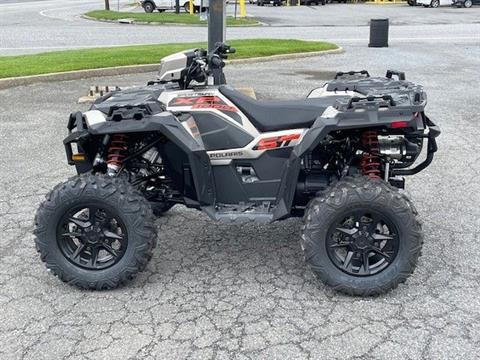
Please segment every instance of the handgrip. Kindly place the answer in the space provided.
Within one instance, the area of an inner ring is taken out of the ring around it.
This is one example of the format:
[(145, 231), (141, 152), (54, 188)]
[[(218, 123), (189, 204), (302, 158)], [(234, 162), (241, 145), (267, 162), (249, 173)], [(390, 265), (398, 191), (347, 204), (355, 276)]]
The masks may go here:
[(226, 65), (225, 64), (223, 60), (217, 55), (215, 55), (211, 57), (209, 63), (212, 66), (210, 67), (222, 68)]

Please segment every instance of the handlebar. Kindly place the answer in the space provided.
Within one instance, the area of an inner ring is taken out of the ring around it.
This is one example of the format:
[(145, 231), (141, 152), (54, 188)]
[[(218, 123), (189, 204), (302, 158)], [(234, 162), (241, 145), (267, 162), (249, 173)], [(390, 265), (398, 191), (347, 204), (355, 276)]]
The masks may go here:
[(236, 49), (227, 44), (218, 41), (212, 51), (207, 51), (201, 48), (196, 49), (193, 61), (186, 74), (182, 82), (183, 88), (187, 88), (192, 80), (199, 83), (206, 82), (212, 75), (215, 84), (220, 83), (224, 83), (225, 79), (222, 70), (225, 65), (224, 59), (227, 59), (228, 55), (236, 52)]
[(208, 62), (211, 68), (222, 68), (225, 66), (225, 62), (223, 61), (219, 55), (215, 54), (210, 56), (209, 57)]

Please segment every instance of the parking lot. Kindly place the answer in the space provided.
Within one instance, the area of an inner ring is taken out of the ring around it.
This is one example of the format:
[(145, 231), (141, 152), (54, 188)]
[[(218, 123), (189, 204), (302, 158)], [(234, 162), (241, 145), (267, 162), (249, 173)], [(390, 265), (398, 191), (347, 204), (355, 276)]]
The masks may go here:
[[(247, 15), (256, 17), (266, 25), (262, 28), (254, 27), (233, 27), (227, 29), (227, 39), (254, 38), (260, 36), (267, 38), (292, 38), (310, 40), (329, 40), (342, 45), (368, 41), (368, 21), (372, 18), (390, 18), (390, 40), (406, 42), (418, 41), (434, 43), (443, 42), (471, 42), (480, 38), (480, 7), (461, 9), (446, 7), (431, 9), (420, 7), (410, 7), (406, 4), (394, 5), (339, 4), (335, 3), (324, 6), (263, 7), (247, 4)], [(102, 8), (103, 3), (96, 0), (51, 0), (28, 2), (28, 6), (18, 3), (0, 3), (0, 55), (11, 55), (70, 49), (78, 49), (108, 46), (196, 41), (204, 41), (207, 37), (207, 27), (197, 27), (183, 26), (181, 32), (170, 26), (153, 26), (106, 23), (82, 19), (81, 15), (91, 10)], [(230, 3), (227, 13), (232, 14), (235, 7)], [(122, 0), (121, 4), (132, 3), (127, 0)], [(112, 1), (112, 9), (117, 4)]]
[(480, 247), (480, 184), (478, 108), (478, 78), (479, 41), (465, 41), (448, 43), (396, 42), (388, 49), (371, 49), (362, 44), (344, 44), (346, 53), (324, 57), (226, 67), (227, 78), (234, 86), (254, 86), (261, 98), (288, 98), (303, 96), (339, 70), (364, 69), (381, 76), (389, 67), (405, 71), (408, 79), (425, 85), (429, 98), (428, 113), (442, 128), (438, 153), (432, 165), (424, 172), (407, 180), (407, 188), (419, 211), (425, 232), (424, 251), (416, 271), (406, 284), (383, 297), (363, 299), (338, 295), (318, 282), (304, 264), (299, 244), (300, 220), (294, 219), (269, 225), (223, 226), (211, 222), (202, 214), (177, 206), (157, 221), (159, 244), (146, 271), (126, 287), (106, 292), (81, 291), (60, 282), (47, 272), (35, 251), (32, 232), (34, 212), (44, 195), (57, 183), (74, 174), (66, 164), (62, 142), (68, 113), (86, 108), (75, 103), (91, 84), (142, 85), (155, 74), (134, 75), (34, 85), (0, 91), (0, 289), (0, 359), (144, 359), (359, 359), (477, 359), (480, 345), (480, 312), (478, 263)]

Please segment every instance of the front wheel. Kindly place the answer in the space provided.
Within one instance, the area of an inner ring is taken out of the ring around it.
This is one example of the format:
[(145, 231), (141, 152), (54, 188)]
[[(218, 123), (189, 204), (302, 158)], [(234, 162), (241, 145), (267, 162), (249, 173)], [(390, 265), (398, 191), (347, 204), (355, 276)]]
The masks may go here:
[(473, 4), (471, 0), (465, 0), (465, 2), (463, 4), (464, 7), (467, 8), (471, 8)]
[(381, 180), (374, 180), (363, 177), (344, 179), (310, 202), (305, 213), (302, 241), (306, 261), (314, 272), (322, 281), (336, 290), (351, 295), (368, 296), (381, 294), (395, 288), (413, 272), (420, 254), (423, 241), (421, 225), (417, 219), (417, 212), (406, 197), (396, 189)]
[(124, 284), (145, 268), (152, 255), (152, 251), (156, 243), (156, 232), (152, 210), (148, 201), (127, 182), (119, 178), (111, 178), (106, 176), (80, 175), (56, 186), (47, 196), (46, 200), (40, 205), (35, 218), (35, 240), (38, 252), (48, 268), (63, 281), (87, 289), (112, 289)]
[(433, 0), (430, 5), (432, 8), (438, 8), (440, 4), (439, 0)]

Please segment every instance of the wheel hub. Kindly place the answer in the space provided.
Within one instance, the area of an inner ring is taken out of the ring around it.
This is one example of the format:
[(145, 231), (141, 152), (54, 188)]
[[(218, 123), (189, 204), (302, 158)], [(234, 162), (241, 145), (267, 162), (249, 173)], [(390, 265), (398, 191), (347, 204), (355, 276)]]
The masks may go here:
[(85, 237), (87, 241), (91, 244), (95, 244), (101, 241), (101, 235), (99, 231), (94, 229), (89, 231), (88, 230), (85, 234)]
[(360, 231), (352, 237), (355, 239), (353, 240), (352, 245), (358, 249), (366, 249), (372, 244), (372, 240), (373, 240), (370, 235), (367, 231)]

